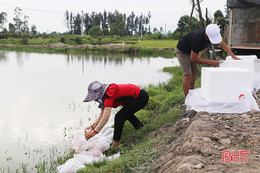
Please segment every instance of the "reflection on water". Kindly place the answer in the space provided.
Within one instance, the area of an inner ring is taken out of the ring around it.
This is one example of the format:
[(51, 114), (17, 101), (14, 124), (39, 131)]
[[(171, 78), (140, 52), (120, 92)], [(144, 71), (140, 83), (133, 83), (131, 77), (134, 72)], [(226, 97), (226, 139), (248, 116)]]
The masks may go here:
[[(133, 58), (122, 56), (94, 56), (72, 55), (29, 53), (0, 51), (0, 79), (1, 79), (0, 92), (0, 168), (21, 169), (21, 163), (29, 164), (28, 167), (33, 167), (38, 163), (39, 159), (50, 159), (51, 155), (55, 152), (62, 155), (68, 150), (71, 138), (77, 129), (82, 129), (95, 119), (98, 115), (100, 111), (95, 103), (84, 103), (82, 102), (87, 93), (87, 86), (91, 81), (98, 80), (104, 83), (132, 83), (144, 86), (150, 84), (156, 84), (170, 78), (170, 75), (161, 71), (164, 66), (173, 66), (178, 64), (176, 59), (152, 58)], [(110, 123), (114, 122), (111, 117)]]

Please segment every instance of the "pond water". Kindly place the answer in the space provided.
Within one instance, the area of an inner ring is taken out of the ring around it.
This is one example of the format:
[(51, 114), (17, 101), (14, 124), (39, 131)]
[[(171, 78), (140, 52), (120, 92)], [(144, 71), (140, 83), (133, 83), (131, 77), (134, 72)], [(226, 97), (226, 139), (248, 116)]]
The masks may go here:
[[(74, 133), (78, 129), (82, 129), (94, 121), (100, 111), (95, 103), (82, 103), (87, 93), (87, 88), (89, 83), (95, 80), (105, 83), (133, 83), (144, 87), (150, 84), (157, 84), (160, 82), (167, 81), (171, 76), (167, 73), (162, 72), (162, 68), (166, 66), (175, 66), (179, 65), (176, 58), (163, 58), (159, 57), (141, 58), (133, 58), (122, 56), (91, 56), (35, 53), (25, 53), (9, 51), (0, 51), (0, 123), (0, 172), (20, 170), (23, 166), (28, 170), (34, 170), (39, 161), (45, 160), (56, 159), (57, 155), (63, 155), (68, 151), (70, 142)], [(114, 121), (110, 117), (110, 122)]]

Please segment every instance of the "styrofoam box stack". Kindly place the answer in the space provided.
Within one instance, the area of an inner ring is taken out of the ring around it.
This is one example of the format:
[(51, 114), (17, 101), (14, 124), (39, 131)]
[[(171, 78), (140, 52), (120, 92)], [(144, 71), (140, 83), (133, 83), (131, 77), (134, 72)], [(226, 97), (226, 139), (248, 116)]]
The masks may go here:
[(207, 101), (211, 103), (233, 103), (238, 102), (240, 97), (247, 92), (251, 92), (252, 88), (251, 84), (253, 79), (252, 80), (252, 75), (250, 71), (246, 69), (232, 67), (220, 68), (204, 67), (203, 69), (202, 67), (201, 89), (201, 96)]
[[(250, 71), (253, 78), (254, 79), (255, 77), (254, 75), (260, 72), (260, 59), (256, 59), (258, 58), (255, 56), (236, 56), (238, 57), (242, 59), (243, 60), (234, 60), (229, 58), (225, 58), (229, 60), (227, 60), (222, 63), (220, 63), (219, 67), (238, 67), (246, 69)], [(252, 82), (252, 88), (254, 85), (254, 81), (253, 79)]]

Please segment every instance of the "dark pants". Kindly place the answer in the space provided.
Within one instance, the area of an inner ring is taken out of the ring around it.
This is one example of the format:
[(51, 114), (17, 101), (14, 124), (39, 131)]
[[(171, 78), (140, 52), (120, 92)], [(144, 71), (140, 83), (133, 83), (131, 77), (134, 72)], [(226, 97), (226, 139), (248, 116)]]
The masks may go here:
[(115, 116), (114, 131), (114, 135), (113, 139), (116, 141), (119, 141), (121, 137), (123, 129), (124, 124), (126, 120), (130, 120), (128, 121), (133, 125), (135, 129), (138, 129), (144, 126), (142, 124), (139, 120), (134, 114), (135, 113), (141, 109), (148, 103), (149, 97), (147, 92), (143, 89), (142, 89), (139, 94), (137, 98), (132, 100), (125, 105)]

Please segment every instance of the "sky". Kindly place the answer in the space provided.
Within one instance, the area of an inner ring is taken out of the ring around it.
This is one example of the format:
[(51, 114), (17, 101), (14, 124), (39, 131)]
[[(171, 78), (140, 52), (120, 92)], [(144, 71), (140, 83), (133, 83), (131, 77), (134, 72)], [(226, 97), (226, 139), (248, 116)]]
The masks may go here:
[[(49, 33), (53, 31), (61, 32), (66, 32), (66, 28), (64, 20), (65, 19), (64, 15), (66, 10), (75, 14), (83, 12), (86, 13), (90, 13), (94, 11), (98, 13), (105, 10), (108, 12), (113, 12), (117, 9), (120, 13), (124, 13), (128, 16), (132, 11), (140, 17), (141, 13), (147, 15), (149, 11), (151, 14), (151, 19), (150, 24), (152, 28), (156, 27), (157, 28), (163, 27), (168, 32), (169, 30), (173, 31), (176, 29), (178, 21), (181, 16), (190, 14), (191, 8), (190, 0), (133, 0), (129, 1), (119, 0), (53, 0), (0, 0), (0, 12), (6, 12), (8, 15), (8, 19), (7, 23), (5, 27), (7, 27), (9, 23), (13, 23), (14, 11), (15, 8), (18, 7), (22, 9), (24, 15), (29, 16), (29, 28), (34, 24), (39, 32), (45, 32)], [(203, 16), (205, 16), (205, 10), (207, 6), (209, 13), (209, 17), (213, 17), (213, 15), (216, 10), (221, 10), (224, 14), (226, 7), (226, 0), (205, 0), (201, 3), (201, 7), (203, 11)]]

